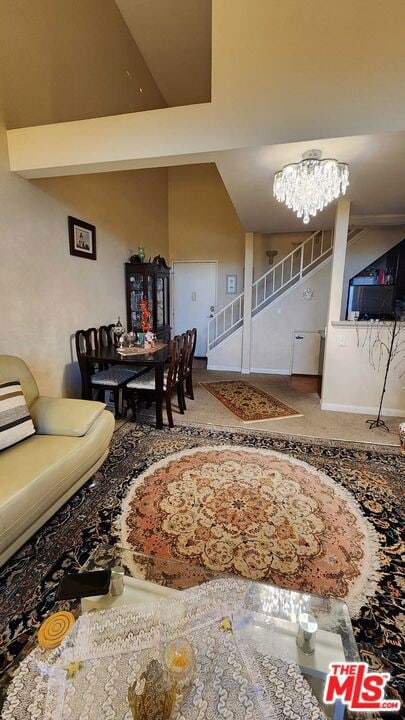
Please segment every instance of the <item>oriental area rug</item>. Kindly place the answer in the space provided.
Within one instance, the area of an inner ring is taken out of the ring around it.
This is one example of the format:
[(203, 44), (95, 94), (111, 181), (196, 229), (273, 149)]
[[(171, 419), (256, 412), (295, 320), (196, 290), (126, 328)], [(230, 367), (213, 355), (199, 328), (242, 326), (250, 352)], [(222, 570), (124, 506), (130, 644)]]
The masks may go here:
[(201, 386), (211, 394), (234, 415), (243, 422), (256, 422), (260, 421), (282, 419), (297, 416), (301, 416), (301, 414), (283, 403), (281, 401), (260, 388), (253, 385), (243, 380), (229, 380), (225, 381), (209, 382), (200, 383)]
[(216, 572), (234, 573), (250, 579), (267, 581), (286, 588), (345, 599), (353, 616), (374, 592), (379, 566), (377, 554), (379, 547), (378, 536), (372, 525), (366, 520), (354, 498), (325, 474), (308, 464), (287, 455), (268, 450), (221, 445), (183, 451), (155, 464), (139, 477), (125, 501), (119, 531), (120, 545), (137, 552), (194, 562)]
[[(127, 423), (115, 433), (109, 457), (94, 477), (0, 570), (1, 693), (5, 688), (9, 667), (28, 650), (32, 636), (53, 605), (56, 587), (64, 573), (78, 571), (98, 544), (122, 541), (128, 546), (156, 556), (184, 559), (200, 579), (213, 568), (290, 587), (345, 599), (351, 608), (353, 627), (361, 658), (375, 669), (391, 672), (390, 691), (398, 698), (404, 673), (401, 655), (401, 533), (405, 458), (396, 447), (296, 437), (259, 431), (198, 425), (179, 426), (159, 431), (150, 425)], [(174, 580), (163, 575), (158, 580), (166, 585)]]

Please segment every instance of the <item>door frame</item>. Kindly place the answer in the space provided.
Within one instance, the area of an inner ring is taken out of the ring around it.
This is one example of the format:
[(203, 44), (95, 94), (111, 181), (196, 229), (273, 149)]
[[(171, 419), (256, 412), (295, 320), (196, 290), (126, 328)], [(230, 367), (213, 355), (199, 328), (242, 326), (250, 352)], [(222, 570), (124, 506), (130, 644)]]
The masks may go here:
[(196, 264), (215, 264), (215, 313), (218, 312), (217, 302), (218, 300), (218, 260), (172, 260), (171, 263), (172, 272), (170, 274), (170, 296), (172, 300), (170, 312), (171, 326), (174, 330), (174, 303), (175, 299), (174, 288), (174, 280), (175, 264)]

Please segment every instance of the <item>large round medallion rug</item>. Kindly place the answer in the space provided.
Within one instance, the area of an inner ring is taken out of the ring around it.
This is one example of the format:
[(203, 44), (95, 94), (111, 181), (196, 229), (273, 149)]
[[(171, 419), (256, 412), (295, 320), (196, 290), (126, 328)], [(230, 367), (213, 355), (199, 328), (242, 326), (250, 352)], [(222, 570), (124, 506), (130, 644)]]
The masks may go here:
[(215, 571), (235, 573), (251, 579), (265, 580), (277, 585), (322, 595), (343, 598), (348, 604), (352, 613), (356, 613), (367, 597), (374, 592), (377, 569), (378, 540), (376, 532), (364, 517), (354, 498), (333, 480), (307, 463), (274, 451), (230, 446), (213, 446), (180, 452), (154, 464), (134, 482), (124, 503), (119, 525), (122, 544), (135, 551), (199, 564)]

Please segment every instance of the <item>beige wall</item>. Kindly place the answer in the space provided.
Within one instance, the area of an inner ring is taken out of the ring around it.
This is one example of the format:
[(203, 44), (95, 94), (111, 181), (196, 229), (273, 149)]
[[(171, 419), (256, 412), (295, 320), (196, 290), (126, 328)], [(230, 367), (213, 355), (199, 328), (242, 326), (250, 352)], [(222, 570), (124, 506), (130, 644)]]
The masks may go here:
[[(0, 194), (2, 198), (2, 210), (0, 214), (0, 292), (1, 302), (0, 325), (0, 353), (15, 354), (26, 360), (33, 370), (42, 394), (77, 396), (81, 392), (75, 353), (72, 349), (72, 335), (76, 329), (114, 321), (118, 315), (125, 318), (124, 265), (131, 248), (135, 250), (139, 243), (145, 244), (146, 254), (167, 253), (167, 172), (163, 169), (135, 171), (105, 175), (73, 177), (31, 182), (12, 175), (8, 170), (4, 129), (1, 135), (0, 170)], [(97, 261), (70, 256), (66, 218), (70, 214), (95, 224), (97, 231)]]
[(277, 251), (277, 255), (273, 258), (273, 266), (279, 262), (294, 249), (292, 242), (297, 242), (301, 243), (313, 233), (307, 232), (297, 232), (295, 233), (254, 233), (254, 276), (253, 280), (255, 281), (273, 267), (269, 263), (269, 259), (265, 252), (269, 250)]
[[(10, 173), (5, 128), (32, 122), (46, 122), (160, 106), (161, 97), (113, 0), (0, 0), (0, 67), (2, 78), (0, 105), (0, 352), (19, 355), (28, 362), (38, 381), (41, 394), (79, 395), (80, 387), (75, 353), (72, 347), (72, 335), (76, 329), (103, 324), (125, 316), (124, 261), (142, 243), (147, 255), (168, 254), (167, 191), (167, 169), (155, 169), (28, 181)], [(70, 256), (69, 250), (67, 215), (73, 215), (97, 226), (97, 261)], [(135, 93), (140, 86), (144, 93)]]
[[(333, 323), (328, 329), (328, 342), (327, 370), (323, 380), (321, 409), (329, 410), (377, 414), (383, 385), (387, 356), (386, 348), (382, 350), (380, 359), (381, 342), (389, 346), (391, 338), (392, 322), (383, 327), (377, 327), (372, 323)], [(383, 406), (382, 415), (405, 416), (405, 403), (404, 378), (400, 376), (404, 368), (403, 353), (396, 354), (389, 372)], [(400, 325), (400, 333), (397, 337), (396, 347), (405, 340), (405, 323)], [(379, 337), (380, 342), (373, 348), (374, 344)], [(373, 357), (374, 367), (370, 361), (370, 356)]]
[(340, 0), (336, 2), (321, 0), (257, 0), (249, 3), (245, 0), (213, 0), (212, 35), (212, 99), (223, 107), (223, 120), (226, 113), (230, 122), (221, 124), (229, 137), (238, 131), (254, 133), (256, 140), (245, 143), (245, 147), (274, 143), (295, 142), (303, 139), (348, 136), (392, 129), (402, 130), (405, 101), (403, 34), (405, 19), (405, 4), (403, 0)]
[[(97, 235), (104, 232), (108, 236), (117, 237), (126, 250), (126, 260), (135, 253), (140, 245), (144, 246), (146, 259), (159, 254), (168, 257), (167, 188), (167, 168), (132, 171), (126, 171), (34, 180), (29, 183), (57, 201), (61, 205), (71, 210), (70, 214), (75, 214), (80, 218), (90, 218), (89, 222), (97, 225)], [(103, 249), (101, 236), (97, 246), (102, 254)]]
[[(289, 293), (276, 300), (253, 318), (251, 329), (250, 372), (261, 372), (273, 374), (290, 374), (292, 355), (294, 330), (304, 330), (311, 331), (325, 330), (330, 273), (330, 263), (328, 263), (303, 282), (295, 285)], [(210, 352), (208, 367), (214, 369), (237, 370), (241, 357), (242, 332), (238, 331)], [(303, 296), (304, 288), (312, 288), (313, 296), (311, 300), (306, 300)]]
[(214, 164), (182, 166), (169, 169), (169, 247), (170, 263), (176, 260), (201, 261), (218, 261), (218, 294), (217, 309), (221, 308), (232, 300), (236, 295), (226, 295), (226, 274), (236, 273), (238, 277), (238, 293), (242, 291), (244, 255), (244, 242), (245, 234), (215, 165)]
[(7, 128), (13, 128), (125, 113), (165, 107), (165, 102), (130, 33), (114, 0), (0, 0), (0, 66), (3, 71), (4, 116)]
[[(298, 330), (307, 331), (324, 331), (326, 320), (331, 267), (328, 263), (303, 282), (295, 285), (291, 291), (279, 300), (271, 304), (268, 309), (255, 316), (252, 322), (251, 345), (251, 368), (253, 372), (268, 372), (278, 374), (290, 374), (291, 369), (294, 331)], [(311, 300), (304, 299), (303, 293), (304, 289), (310, 289), (314, 292)]]

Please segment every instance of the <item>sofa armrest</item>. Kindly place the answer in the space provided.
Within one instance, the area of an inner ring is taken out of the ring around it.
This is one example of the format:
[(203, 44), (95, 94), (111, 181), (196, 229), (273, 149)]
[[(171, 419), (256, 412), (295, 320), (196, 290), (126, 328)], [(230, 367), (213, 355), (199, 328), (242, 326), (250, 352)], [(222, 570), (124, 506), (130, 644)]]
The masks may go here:
[(83, 400), (59, 398), (40, 396), (34, 401), (30, 407), (30, 411), (37, 433), (41, 435), (52, 435), (78, 437), (85, 436), (95, 421), (104, 410), (105, 404), (100, 402)]

